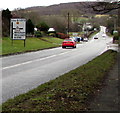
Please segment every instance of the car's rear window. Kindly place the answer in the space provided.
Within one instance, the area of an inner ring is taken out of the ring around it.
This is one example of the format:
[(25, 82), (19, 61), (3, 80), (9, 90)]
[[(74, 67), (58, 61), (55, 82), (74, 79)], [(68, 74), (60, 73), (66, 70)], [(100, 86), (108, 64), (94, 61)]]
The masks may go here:
[(70, 39), (65, 39), (67, 40), (63, 40), (66, 41), (73, 41)]

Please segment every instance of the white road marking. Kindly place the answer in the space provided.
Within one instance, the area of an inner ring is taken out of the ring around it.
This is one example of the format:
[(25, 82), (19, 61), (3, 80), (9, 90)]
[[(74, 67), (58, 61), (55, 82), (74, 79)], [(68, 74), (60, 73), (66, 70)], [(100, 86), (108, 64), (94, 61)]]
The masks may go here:
[(23, 65), (28, 64), (35, 62), (44, 60), (55, 57), (61, 55), (66, 54), (72, 51), (74, 50), (72, 50), (70, 51), (64, 52), (59, 54), (53, 55), (47, 57), (34, 60), (29, 61), (22, 63), (10, 66), (6, 67), (3, 67), (2, 70), (3, 70), (16, 67)]
[[(55, 57), (61, 55), (63, 55), (69, 53), (73, 51), (78, 51), (79, 48), (78, 48), (65, 52), (61, 52), (63, 53), (53, 55), (46, 57), (42, 58), (29, 61), (18, 64), (10, 66), (4, 67), (2, 69), (2, 70), (3, 70), (16, 67), (23, 65), (28, 64), (35, 62), (44, 60)], [(86, 44), (88, 44), (87, 42)], [(0, 69), (0, 70), (1, 70), (1, 69)]]

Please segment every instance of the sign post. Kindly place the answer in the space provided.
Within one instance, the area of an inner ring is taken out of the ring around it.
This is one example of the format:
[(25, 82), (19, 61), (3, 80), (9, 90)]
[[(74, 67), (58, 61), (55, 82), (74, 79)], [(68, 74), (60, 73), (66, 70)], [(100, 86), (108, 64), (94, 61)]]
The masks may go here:
[(26, 19), (20, 18), (14, 18), (16, 19), (11, 19), (10, 28), (10, 36), (12, 40), (12, 46), (13, 44), (13, 40), (24, 40), (24, 47), (25, 47), (26, 33)]

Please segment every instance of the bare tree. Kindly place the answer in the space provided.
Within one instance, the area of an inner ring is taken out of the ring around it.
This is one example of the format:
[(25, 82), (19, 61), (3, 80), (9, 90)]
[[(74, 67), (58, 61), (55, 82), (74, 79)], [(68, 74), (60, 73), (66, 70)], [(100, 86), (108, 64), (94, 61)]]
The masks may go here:
[(65, 32), (66, 30), (67, 22), (66, 24), (66, 19), (63, 17), (59, 16), (55, 16), (51, 15), (51, 16), (45, 18), (47, 19), (44, 19), (49, 26), (55, 28), (56, 31), (61, 32)]
[[(119, 1), (117, 2), (112, 2), (112, 0), (106, 0), (108, 1), (110, 2), (97, 2), (93, 5), (89, 5), (89, 7), (92, 7), (94, 11), (98, 12), (96, 13), (104, 14), (116, 9), (119, 9), (120, 7), (120, 2)], [(100, 0), (98, 0), (98, 1), (99, 1)], [(114, 1), (115, 1), (116, 0), (114, 0)], [(105, 0), (104, 0), (104, 1), (105, 1)]]
[(114, 20), (114, 24), (115, 26), (115, 21), (117, 21), (116, 28), (117, 29), (118, 29), (120, 35), (120, 0), (97, 0), (97, 2), (95, 4), (91, 5), (88, 6), (91, 7), (92, 7), (94, 11), (100, 14), (104, 14), (112, 11), (116, 11), (119, 13), (115, 14), (113, 15), (115, 15)]

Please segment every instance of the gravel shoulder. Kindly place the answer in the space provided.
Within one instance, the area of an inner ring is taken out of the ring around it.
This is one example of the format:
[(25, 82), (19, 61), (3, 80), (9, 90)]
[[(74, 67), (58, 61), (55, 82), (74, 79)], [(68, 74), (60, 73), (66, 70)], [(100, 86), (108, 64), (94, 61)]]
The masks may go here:
[(118, 89), (119, 86), (118, 81), (119, 83), (118, 74), (118, 69), (119, 71), (118, 63), (119, 65), (118, 60), (117, 61), (113, 67), (109, 72), (105, 81), (104, 81), (102, 89), (97, 92), (99, 92), (95, 97), (93, 101), (91, 103), (89, 109), (92, 111), (120, 111), (119, 102), (119, 95), (120, 97)]

